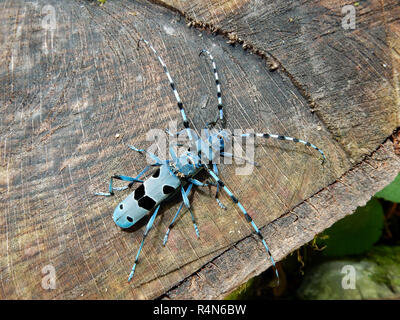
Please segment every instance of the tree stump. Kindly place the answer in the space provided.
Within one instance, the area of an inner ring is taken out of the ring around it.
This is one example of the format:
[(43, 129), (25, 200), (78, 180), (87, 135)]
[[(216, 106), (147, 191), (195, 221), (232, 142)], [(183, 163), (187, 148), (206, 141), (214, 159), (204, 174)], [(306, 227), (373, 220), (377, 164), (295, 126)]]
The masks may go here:
[[(323, 149), (329, 160), (322, 166), (317, 153), (304, 147), (280, 141), (256, 141), (255, 160), (259, 164), (250, 175), (237, 175), (237, 165), (220, 165), (220, 176), (242, 202), (261, 230), (278, 261), (368, 200), (375, 193), (393, 180), (400, 168), (398, 137), (394, 132), (399, 126), (400, 86), (400, 4), (396, 1), (361, 1), (356, 9), (356, 29), (343, 29), (342, 1), (320, 1), (288, 3), (280, 0), (266, 4), (255, 0), (133, 1), (111, 0), (101, 7), (96, 2), (51, 0), (31, 2), (3, 0), (0, 67), (1, 76), (0, 169), (0, 298), (5, 299), (83, 299), (222, 298), (240, 284), (271, 266), (260, 242), (237, 208), (225, 194), (219, 198), (228, 208), (223, 210), (215, 204), (213, 189), (196, 190), (191, 198), (200, 231), (200, 239), (196, 238), (189, 214), (184, 214), (173, 230), (166, 246), (162, 247), (162, 238), (178, 206), (178, 201), (166, 203), (147, 238), (132, 283), (127, 278), (143, 234), (143, 223), (132, 232), (123, 232), (111, 219), (114, 207), (127, 195), (121, 192), (112, 198), (95, 197), (94, 192), (107, 190), (109, 177), (116, 173), (133, 176), (146, 166), (146, 158), (128, 149), (127, 144), (147, 148), (152, 144), (145, 136), (152, 129), (166, 129), (174, 122), (181, 126), (181, 117), (165, 74), (149, 48), (137, 43), (141, 36), (153, 44), (165, 61), (184, 103), (191, 126), (199, 131), (215, 116), (217, 104), (213, 74), (208, 61), (199, 57), (200, 50), (205, 48), (211, 51), (218, 65), (228, 129), (282, 134), (308, 140)], [(56, 274), (50, 289), (44, 283), (51, 269)]]

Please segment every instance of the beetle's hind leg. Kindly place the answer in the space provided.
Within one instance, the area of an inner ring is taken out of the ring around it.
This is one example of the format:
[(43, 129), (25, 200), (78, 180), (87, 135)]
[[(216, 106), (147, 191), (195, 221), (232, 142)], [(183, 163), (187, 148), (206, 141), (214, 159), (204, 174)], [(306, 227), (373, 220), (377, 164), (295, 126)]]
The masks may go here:
[(196, 234), (198, 238), (200, 237), (199, 232), (194, 215), (192, 210), (191, 209), (190, 202), (188, 198), (188, 195), (193, 185), (191, 182), (188, 187), (186, 191), (184, 189), (182, 185), (181, 188), (181, 192), (184, 204), (190, 212), (192, 221)]
[(279, 274), (275, 264), (275, 262), (268, 246), (264, 238), (255, 223), (240, 202), (227, 187), (218, 176), (214, 171), (206, 167), (204, 167), (208, 172), (215, 182), (219, 184), (221, 187), (228, 195), (231, 198), (232, 202), (238, 206), (246, 220), (253, 228), (260, 239), (264, 247), (275, 270), (275, 272), (278, 282), (278, 286), (279, 284)]
[(136, 256), (135, 261), (128, 279), (128, 283), (131, 280), (134, 274), (136, 267), (136, 266), (139, 261), (139, 256), (143, 247), (145, 239), (152, 227), (155, 219), (160, 208), (160, 205), (158, 205), (155, 210), (148, 223), (146, 227), (146, 229), (143, 235), (143, 237), (139, 248)]
[(185, 191), (182, 186), (181, 191), (181, 192), (183, 200), (178, 209), (168, 228), (164, 237), (163, 244), (164, 245), (165, 245), (168, 239), (171, 229), (175, 226), (175, 222), (184, 205), (187, 207), (191, 214), (191, 216), (193, 224), (197, 237), (199, 237), (199, 233), (195, 218), (190, 206), (188, 196), (191, 190), (193, 185), (196, 185), (203, 184), (197, 180), (193, 179), (188, 180), (191, 182), (188, 187), (186, 191)]
[(183, 201), (182, 201), (174, 217), (169, 225), (163, 240), (163, 245), (165, 246), (168, 240), (169, 234), (172, 228), (174, 227), (175, 223), (176, 220), (183, 207), (184, 204)]

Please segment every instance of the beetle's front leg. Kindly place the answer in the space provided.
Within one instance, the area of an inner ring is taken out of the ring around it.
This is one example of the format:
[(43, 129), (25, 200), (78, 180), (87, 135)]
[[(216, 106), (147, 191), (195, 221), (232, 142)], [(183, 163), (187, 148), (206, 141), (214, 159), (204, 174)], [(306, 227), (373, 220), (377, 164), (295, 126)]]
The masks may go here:
[[(112, 196), (114, 195), (114, 191), (120, 191), (125, 190), (129, 188), (134, 184), (132, 183), (138, 182), (143, 183), (143, 181), (137, 178), (134, 178), (122, 175), (115, 175), (110, 178), (109, 191), (110, 192), (103, 193), (105, 192), (101, 192), (95, 193), (95, 195), (102, 196)], [(124, 181), (128, 181), (130, 182), (127, 186), (119, 187), (113, 187), (113, 179), (116, 179)]]

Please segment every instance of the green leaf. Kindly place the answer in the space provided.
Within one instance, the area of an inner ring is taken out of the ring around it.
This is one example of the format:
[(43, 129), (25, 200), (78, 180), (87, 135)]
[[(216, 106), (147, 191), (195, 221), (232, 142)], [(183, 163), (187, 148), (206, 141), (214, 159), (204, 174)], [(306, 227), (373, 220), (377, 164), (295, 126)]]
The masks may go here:
[(324, 255), (338, 257), (349, 255), (358, 254), (368, 251), (381, 236), (384, 223), (384, 213), (380, 203), (377, 199), (373, 198), (363, 207), (360, 207), (351, 215), (337, 222), (328, 229), (323, 232), (322, 236), (329, 236), (318, 239), (318, 246), (327, 246), (322, 252)]
[(397, 203), (400, 203), (400, 173), (399, 173), (392, 183), (387, 186), (382, 190), (378, 192), (375, 196), (379, 198), (383, 198), (385, 200)]

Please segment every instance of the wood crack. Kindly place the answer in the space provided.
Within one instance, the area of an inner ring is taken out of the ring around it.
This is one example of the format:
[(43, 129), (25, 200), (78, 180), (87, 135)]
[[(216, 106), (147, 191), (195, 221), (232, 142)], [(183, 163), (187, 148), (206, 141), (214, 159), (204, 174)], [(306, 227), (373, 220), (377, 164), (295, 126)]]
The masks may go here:
[[(313, 208), (315, 212), (319, 213), (319, 210), (309, 201), (322, 193), (329, 190), (339, 183), (344, 185), (349, 188), (351, 187), (342, 181), (343, 179), (356, 170), (360, 169), (363, 163), (367, 163), (367, 160), (372, 158), (375, 154), (381, 150), (383, 145), (388, 141), (393, 141), (394, 136), (396, 140), (400, 135), (400, 126), (392, 136), (387, 137), (383, 143), (376, 149), (366, 156), (360, 161), (347, 171), (335, 181), (318, 191), (295, 206), (289, 210), (280, 217), (272, 221), (268, 224), (261, 227), (260, 231), (264, 234), (269, 225), (273, 226), (278, 221), (289, 217), (294, 215), (296, 218), (294, 222), (298, 221), (298, 217), (295, 210), (303, 205), (308, 205)], [(216, 261), (222, 257), (228, 252), (234, 248), (237, 249), (237, 245), (245, 241), (250, 238), (253, 238), (254, 234), (252, 233), (247, 236), (233, 244), (232, 246), (223, 251), (190, 275), (183, 279), (178, 283), (172, 287), (166, 292), (155, 299), (170, 299), (170, 293), (178, 288), (186, 281), (196, 275), (199, 276), (201, 271), (206, 269), (210, 265), (217, 266)], [(293, 252), (298, 248), (293, 248)], [(269, 268), (272, 266), (268, 266), (265, 270)], [(372, 167), (373, 170), (377, 168)], [(280, 261), (277, 258), (276, 261)]]
[[(205, 31), (215, 35), (220, 35), (227, 39), (229, 44), (237, 44), (242, 47), (244, 51), (247, 51), (259, 57), (266, 62), (270, 71), (281, 70), (289, 79), (293, 85), (304, 99), (305, 99), (309, 107), (309, 111), (317, 116), (318, 120), (334, 141), (338, 142), (341, 147), (341, 150), (345, 153), (347, 160), (351, 160), (351, 155), (347, 149), (342, 144), (340, 140), (330, 129), (329, 125), (324, 121), (322, 116), (319, 111), (321, 108), (314, 100), (311, 95), (297, 79), (287, 70), (279, 59), (269, 52), (263, 49), (259, 49), (250, 42), (237, 36), (235, 32), (216, 27), (210, 23), (196, 20), (188, 14), (160, 0), (148, 0), (148, 1), (172, 11), (185, 18), (188, 27), (193, 27), (203, 32)], [(324, 36), (334, 33), (335, 31), (332, 32), (327, 32), (321, 36)]]

